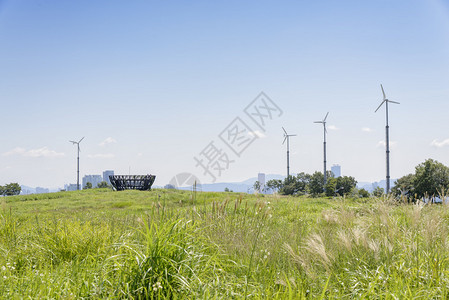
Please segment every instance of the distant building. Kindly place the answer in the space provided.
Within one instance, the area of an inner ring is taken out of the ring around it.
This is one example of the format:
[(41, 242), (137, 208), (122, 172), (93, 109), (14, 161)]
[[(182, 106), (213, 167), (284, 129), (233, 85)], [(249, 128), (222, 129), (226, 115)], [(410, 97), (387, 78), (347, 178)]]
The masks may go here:
[(33, 192), (34, 191), (30, 190), (30, 188), (22, 185), (21, 188), (21, 194), (24, 195), (32, 194)]
[(335, 178), (341, 177), (341, 166), (337, 164), (334, 164), (331, 168), (331, 172), (333, 173)]
[[(77, 184), (66, 184), (64, 187), (65, 190), (68, 191), (76, 191), (77, 189)], [(80, 188), (82, 188), (81, 186)]]
[(258, 181), (260, 185), (260, 192), (263, 192), (266, 182), (265, 179), (265, 173), (258, 173)]
[(49, 189), (48, 188), (36, 187), (36, 193), (38, 194), (45, 193), (49, 193)]
[(89, 181), (92, 184), (92, 188), (98, 187), (96, 186), (103, 181), (103, 177), (100, 175), (85, 175), (82, 180), (82, 187), (80, 187), (80, 189), (84, 189), (84, 188)]
[(107, 182), (108, 185), (112, 185), (111, 184), (109, 177), (109, 176), (113, 176), (114, 175), (114, 171), (112, 170), (107, 170), (103, 172), (103, 181)]

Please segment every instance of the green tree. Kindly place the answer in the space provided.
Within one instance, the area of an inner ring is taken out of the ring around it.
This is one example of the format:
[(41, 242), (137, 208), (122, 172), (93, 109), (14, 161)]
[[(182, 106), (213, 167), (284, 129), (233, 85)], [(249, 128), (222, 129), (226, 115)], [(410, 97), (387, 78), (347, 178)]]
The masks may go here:
[(97, 188), (108, 188), (109, 186), (106, 181), (103, 181), (97, 184)]
[(270, 179), (266, 184), (267, 187), (274, 192), (278, 192), (283, 186), (283, 184), (281, 180), (277, 179)]
[(297, 184), (295, 176), (290, 175), (284, 179), (284, 181), (280, 190), (280, 193), (284, 195), (292, 195), (296, 194), (297, 190)]
[(5, 196), (19, 195), (21, 191), (21, 188), (19, 184), (17, 183), (10, 183), (2, 187), (2, 194)]
[(357, 182), (354, 177), (348, 176), (342, 176), (337, 178), (336, 179), (336, 189), (337, 193), (341, 196), (349, 194), (355, 187), (356, 189)]
[(307, 189), (311, 176), (302, 172), (294, 176), (291, 175), (284, 179), (284, 183), (283, 181), (282, 186), (280, 189), (280, 193), (286, 195), (302, 195), (306, 193)]
[(378, 186), (373, 190), (373, 193), (372, 191), (373, 196), (378, 197), (380, 197), (384, 195), (384, 189)]
[(324, 178), (323, 173), (317, 171), (311, 175), (310, 180), (308, 185), (308, 189), (311, 195), (316, 196), (324, 192)]
[(446, 192), (449, 187), (449, 168), (441, 163), (437, 161), (431, 159), (427, 159), (424, 163), (419, 164), (415, 169), (415, 176), (413, 181), (414, 193), (420, 198), (427, 196), (433, 197), (434, 196), (438, 196), (442, 191)]
[(300, 194), (305, 194), (307, 191), (307, 189), (311, 179), (311, 175), (303, 172), (297, 174), (296, 178), (297, 184), (297, 189)]
[(398, 198), (404, 196), (405, 196), (409, 199), (413, 198), (415, 193), (414, 190), (415, 175), (413, 174), (409, 174), (402, 177), (395, 181), (395, 186), (391, 189), (391, 193), (396, 197)]
[(259, 181), (256, 181), (253, 185), (254, 192), (258, 192), (260, 193), (261, 186)]
[(327, 178), (327, 180), (325, 188), (325, 192), (326, 196), (331, 197), (335, 196), (338, 191), (337, 190), (337, 178), (331, 177), (329, 178)]
[(362, 188), (358, 190), (358, 193), (360, 197), (364, 198), (368, 198), (370, 195), (370, 193), (366, 190), (363, 188)]
[(92, 183), (91, 182), (87, 182), (85, 186), (84, 185), (84, 189), (92, 189)]

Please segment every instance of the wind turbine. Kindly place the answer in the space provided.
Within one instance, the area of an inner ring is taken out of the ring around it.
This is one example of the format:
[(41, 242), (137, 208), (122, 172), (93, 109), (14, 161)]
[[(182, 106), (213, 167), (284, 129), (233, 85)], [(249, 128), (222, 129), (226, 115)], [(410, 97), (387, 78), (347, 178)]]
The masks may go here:
[(290, 134), (292, 135), (287, 134), (287, 133), (283, 126), (282, 128), (284, 132), (284, 140), (282, 144), (284, 144), (286, 140), (287, 142), (287, 179), (289, 176), (289, 138), (292, 136), (296, 136), (296, 134)]
[(80, 145), (79, 147), (80, 142), (85, 138), (83, 136), (83, 138), (78, 141), (79, 142), (73, 141), (68, 141), (71, 142), (74, 146), (76, 143), (77, 147), (77, 190), (81, 189), (80, 188), (79, 183), (79, 159)]
[(324, 140), (323, 144), (324, 150), (324, 173), (323, 171), (324, 179), (324, 186), (325, 186), (327, 181), (326, 166), (326, 132), (327, 134), (326, 125), (326, 120), (328, 116), (329, 112), (328, 111), (325, 117), (322, 121), (316, 121), (313, 123), (319, 123), (323, 124), (324, 132)]
[(386, 194), (388, 194), (390, 190), (390, 175), (389, 156), (390, 152), (389, 147), (389, 133), (388, 112), (388, 103), (390, 103), (401, 104), (398, 102), (392, 101), (386, 98), (386, 96), (382, 85), (381, 83), (381, 87), (383, 95), (383, 100), (379, 106), (375, 111), (376, 112), (378, 111), (381, 106), (385, 103), (386, 111)]

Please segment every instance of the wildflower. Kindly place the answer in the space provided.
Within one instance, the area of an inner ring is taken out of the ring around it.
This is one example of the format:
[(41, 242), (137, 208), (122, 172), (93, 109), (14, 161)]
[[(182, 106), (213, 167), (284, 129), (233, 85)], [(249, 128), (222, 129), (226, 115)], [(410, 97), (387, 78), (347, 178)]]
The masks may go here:
[(162, 286), (160, 282), (155, 282), (157, 283), (153, 284), (153, 291), (157, 291), (158, 289), (162, 289)]

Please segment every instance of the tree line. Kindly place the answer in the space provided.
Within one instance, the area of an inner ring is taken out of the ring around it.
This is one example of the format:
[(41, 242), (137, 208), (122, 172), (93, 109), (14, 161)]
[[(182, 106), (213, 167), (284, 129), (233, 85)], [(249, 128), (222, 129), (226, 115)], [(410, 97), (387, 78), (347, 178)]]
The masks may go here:
[(21, 188), (19, 184), (17, 183), (10, 183), (3, 186), (0, 186), (0, 195), (4, 196), (8, 196), (19, 195), (21, 191)]
[[(105, 181), (101, 181), (103, 182), (98, 183), (96, 187), (95, 188), (105, 188), (112, 187)], [(90, 189), (94, 188), (92, 184), (91, 182), (87, 182), (83, 189)]]
[[(327, 182), (324, 184), (324, 177), (322, 172), (316, 172), (311, 175), (302, 172), (294, 176), (290, 176), (282, 180), (277, 179), (269, 180), (263, 188), (257, 180), (253, 187), (254, 190), (260, 192), (276, 192), (283, 195), (302, 195), (309, 194), (313, 196), (342, 196), (350, 194), (357, 197), (369, 197), (369, 192), (363, 189), (356, 189), (357, 182), (354, 177), (348, 176), (344, 176), (335, 178), (333, 172), (327, 171)], [(391, 190), (391, 195), (398, 199), (406, 199), (410, 202), (414, 202), (418, 199), (431, 199), (438, 197), (443, 200), (449, 198), (449, 167), (433, 159), (428, 159), (415, 167), (415, 172), (404, 176), (395, 181), (394, 186)], [(372, 194), (377, 197), (384, 195), (384, 189), (377, 187)]]
[[(283, 180), (273, 179), (268, 181), (262, 191), (260, 183), (257, 180), (254, 186), (254, 190), (261, 192), (277, 192), (283, 195), (302, 195), (309, 194), (313, 196), (318, 196), (322, 195), (329, 196), (341, 196), (346, 195), (355, 191), (357, 182), (354, 177), (348, 176), (344, 176), (335, 178), (333, 172), (327, 171), (327, 180), (324, 184), (324, 176), (322, 172), (316, 172), (311, 175), (303, 172), (300, 173), (295, 176), (290, 175)], [(362, 189), (361, 196), (363, 197), (370, 195), (367, 191)], [(358, 194), (361, 190), (357, 190)]]

